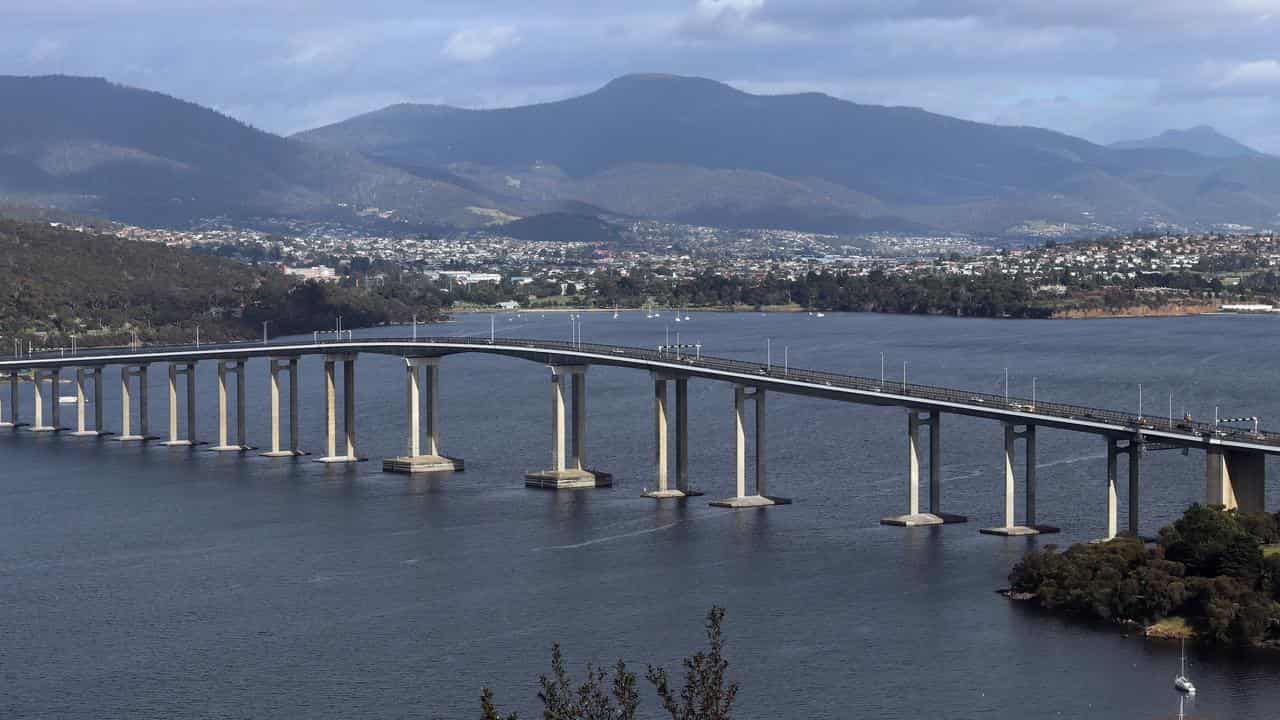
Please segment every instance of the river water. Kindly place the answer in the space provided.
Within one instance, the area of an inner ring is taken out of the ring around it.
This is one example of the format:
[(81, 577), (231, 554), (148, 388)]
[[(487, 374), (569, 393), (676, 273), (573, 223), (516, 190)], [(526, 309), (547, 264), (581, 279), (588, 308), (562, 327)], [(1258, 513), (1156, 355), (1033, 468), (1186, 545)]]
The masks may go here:
[[(770, 492), (795, 499), (794, 505), (742, 512), (711, 507), (705, 501), (732, 494), (731, 388), (724, 383), (691, 382), (691, 481), (708, 496), (683, 502), (641, 499), (652, 480), (652, 384), (642, 372), (598, 367), (589, 372), (589, 463), (616, 476), (613, 489), (552, 492), (525, 489), (522, 474), (550, 463), (548, 372), (536, 363), (488, 356), (452, 356), (442, 367), (443, 451), (466, 459), (466, 472), (429, 479), (382, 474), (380, 459), (403, 452), (403, 365), (397, 358), (362, 356), (358, 363), (359, 449), (371, 462), (342, 466), (4, 431), (0, 445), (0, 718), (475, 718), (480, 687), (492, 686), (503, 706), (536, 718), (536, 683), (555, 641), (563, 644), (572, 668), (624, 658), (638, 671), (649, 661), (670, 667), (703, 644), (701, 621), (713, 602), (729, 609), (726, 629), (741, 718), (1150, 718), (1176, 715), (1178, 647), (1045, 617), (996, 595), (1011, 565), (1030, 547), (1095, 538), (1104, 530), (1104, 441), (1051, 429), (1039, 432), (1039, 519), (1063, 527), (1062, 535), (1008, 539), (978, 535), (977, 528), (1000, 523), (1002, 432), (995, 422), (943, 416), (943, 509), (970, 516), (969, 524), (910, 529), (879, 526), (878, 518), (905, 511), (905, 412), (773, 394), (768, 407)], [(679, 324), (634, 313), (586, 315), (586, 341), (655, 346), (670, 332), (711, 354), (763, 361), (770, 337), (774, 362), (877, 376), (883, 351), (890, 377), (900, 378), (906, 360), (910, 381), (1001, 393), (1007, 366), (1013, 393), (1063, 401), (1136, 410), (1141, 382), (1147, 414), (1194, 414), (1261, 415), (1265, 425), (1280, 426), (1280, 389), (1274, 369), (1280, 338), (1273, 318), (1243, 317), (1056, 321), (999, 321), (868, 315), (699, 314)], [(1188, 714), (1215, 718), (1280, 718), (1280, 663), (1253, 655), (1193, 652), (1189, 671), (1201, 692)], [(1152, 533), (1203, 494), (1203, 454), (1163, 451), (1144, 458), (1142, 529)], [(302, 362), (303, 449), (322, 447), (320, 365), (313, 357)], [(563, 313), (496, 317), (500, 336), (569, 339), (571, 321)], [(266, 363), (249, 364), (249, 439), (260, 446), (268, 440)], [(213, 431), (216, 409), (212, 363), (200, 374), (200, 425)], [(164, 368), (157, 364), (151, 376), (153, 432), (166, 426)], [(471, 315), (424, 332), (488, 335), (489, 316)], [(112, 368), (107, 389), (108, 429), (118, 428), (118, 381)], [(652, 691), (644, 685), (645, 717), (657, 717)], [(1277, 482), (1271, 481), (1267, 507), (1280, 506)], [(408, 334), (380, 328), (360, 335)]]

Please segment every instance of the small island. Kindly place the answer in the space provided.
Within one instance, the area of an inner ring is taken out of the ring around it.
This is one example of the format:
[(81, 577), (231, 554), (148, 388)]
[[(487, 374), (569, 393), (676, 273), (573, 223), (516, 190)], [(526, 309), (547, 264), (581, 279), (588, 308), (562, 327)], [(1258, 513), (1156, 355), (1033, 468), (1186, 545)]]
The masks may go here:
[(1160, 530), (1158, 539), (1151, 545), (1138, 538), (1122, 537), (1106, 542), (1076, 544), (1061, 552), (1051, 545), (1029, 554), (1011, 570), (1009, 597), (1030, 601), (1050, 612), (1144, 628), (1149, 637), (1192, 637), (1211, 644), (1280, 648), (1280, 514), (1243, 513), (1197, 504), (1188, 509), (1181, 518)]

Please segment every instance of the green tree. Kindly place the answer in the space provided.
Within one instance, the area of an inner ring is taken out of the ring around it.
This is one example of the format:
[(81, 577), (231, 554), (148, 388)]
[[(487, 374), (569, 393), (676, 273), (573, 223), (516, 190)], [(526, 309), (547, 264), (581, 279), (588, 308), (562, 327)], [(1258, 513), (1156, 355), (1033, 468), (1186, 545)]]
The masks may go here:
[(648, 666), (647, 678), (654, 685), (664, 710), (675, 720), (731, 720), (731, 712), (738, 690), (737, 683), (726, 683), (729, 663), (723, 656), (724, 643), (721, 629), (726, 610), (714, 605), (708, 613), (706, 627), (709, 648), (706, 652), (700, 651), (684, 660), (685, 683), (678, 696), (671, 688), (667, 672), (660, 667)]

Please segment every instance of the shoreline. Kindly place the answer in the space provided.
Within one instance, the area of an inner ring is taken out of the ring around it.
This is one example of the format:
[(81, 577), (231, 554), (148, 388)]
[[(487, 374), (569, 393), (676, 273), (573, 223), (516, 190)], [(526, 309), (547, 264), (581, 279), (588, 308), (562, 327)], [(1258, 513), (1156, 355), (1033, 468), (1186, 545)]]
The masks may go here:
[[(1209, 316), (1265, 316), (1261, 314), (1224, 312), (1214, 305), (1211, 309), (1205, 306), (1182, 308), (1153, 308), (1148, 311), (1135, 311), (1131, 307), (1119, 312), (1068, 310), (1056, 311), (1043, 318), (971, 315), (955, 315), (947, 313), (901, 313), (878, 311), (846, 310), (810, 310), (797, 306), (765, 306), (759, 308), (744, 306), (683, 307), (682, 312), (735, 314), (739, 313), (784, 314), (816, 313), (833, 314), (864, 314), (988, 320), (1021, 320), (1044, 321), (1067, 320), (1142, 319), (1152, 319)], [(512, 314), (621, 313), (645, 312), (645, 308), (556, 307), (542, 308), (520, 308), (512, 310), (493, 308), (471, 307), (447, 310), (448, 315), (478, 314)], [(676, 313), (674, 308), (658, 308), (659, 312)]]

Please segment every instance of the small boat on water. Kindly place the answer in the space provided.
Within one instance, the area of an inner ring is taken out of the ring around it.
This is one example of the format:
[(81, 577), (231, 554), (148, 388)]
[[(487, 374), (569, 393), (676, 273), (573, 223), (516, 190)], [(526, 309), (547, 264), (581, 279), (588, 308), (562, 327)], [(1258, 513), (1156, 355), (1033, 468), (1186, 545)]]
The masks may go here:
[(1180, 673), (1175, 677), (1174, 684), (1176, 689), (1188, 695), (1196, 695), (1196, 689), (1193, 683), (1187, 676), (1186, 672), (1185, 641), (1183, 639), (1181, 649), (1181, 662)]

